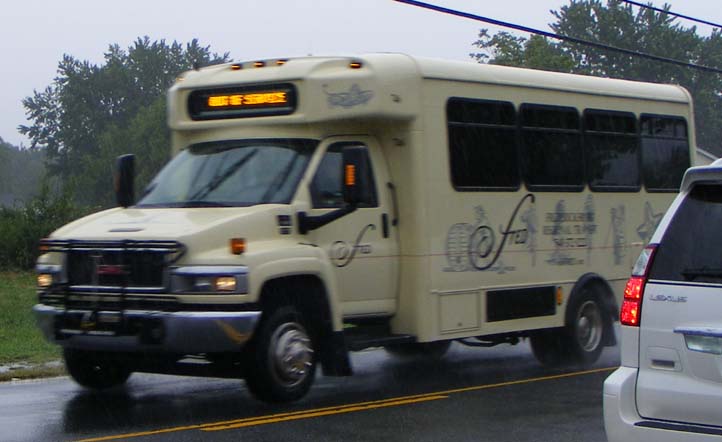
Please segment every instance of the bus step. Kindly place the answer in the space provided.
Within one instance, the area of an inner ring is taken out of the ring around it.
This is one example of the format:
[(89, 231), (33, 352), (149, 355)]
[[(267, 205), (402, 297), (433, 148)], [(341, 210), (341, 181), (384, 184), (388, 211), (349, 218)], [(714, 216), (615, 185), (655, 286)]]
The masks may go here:
[(389, 345), (398, 344), (411, 343), (416, 342), (416, 338), (411, 335), (387, 335), (381, 336), (372, 334), (358, 333), (346, 333), (346, 344), (349, 351), (357, 351), (372, 347), (381, 347)]

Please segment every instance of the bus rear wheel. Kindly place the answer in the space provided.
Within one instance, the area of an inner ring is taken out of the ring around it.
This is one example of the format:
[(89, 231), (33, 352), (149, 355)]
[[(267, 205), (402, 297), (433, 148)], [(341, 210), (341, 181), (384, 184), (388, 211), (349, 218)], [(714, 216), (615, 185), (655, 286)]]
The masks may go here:
[(604, 307), (599, 289), (593, 285), (586, 285), (577, 295), (572, 297), (568, 306), (566, 326), (562, 328), (543, 330), (534, 333), (530, 339), (533, 354), (542, 365), (549, 366), (575, 365), (588, 366), (597, 361), (604, 347), (604, 330), (607, 329), (605, 321), (610, 321)]

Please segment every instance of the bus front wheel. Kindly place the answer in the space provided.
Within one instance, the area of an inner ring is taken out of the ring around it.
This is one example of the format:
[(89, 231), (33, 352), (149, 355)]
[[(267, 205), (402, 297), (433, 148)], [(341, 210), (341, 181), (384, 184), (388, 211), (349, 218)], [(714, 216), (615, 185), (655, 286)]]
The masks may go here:
[(71, 349), (66, 348), (63, 352), (63, 355), (66, 368), (71, 377), (80, 385), (87, 388), (98, 390), (123, 385), (131, 375), (131, 370), (120, 360), (104, 353)]
[(247, 350), (246, 384), (252, 394), (258, 399), (269, 402), (288, 402), (300, 399), (308, 392), (314, 380), (316, 367), (316, 358), (312, 337), (303, 317), (293, 306), (284, 306), (274, 310), (262, 322)]

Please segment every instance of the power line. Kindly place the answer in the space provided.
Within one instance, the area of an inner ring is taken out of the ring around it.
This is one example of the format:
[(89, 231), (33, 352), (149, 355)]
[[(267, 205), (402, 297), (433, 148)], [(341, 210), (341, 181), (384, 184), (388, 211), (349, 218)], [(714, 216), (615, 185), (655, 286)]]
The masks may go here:
[(625, 3), (640, 7), (640, 8), (649, 9), (658, 12), (670, 15), (687, 20), (707, 25), (718, 28), (722, 28), (722, 25), (685, 15), (677, 13), (667, 10), (661, 8), (655, 7), (651, 4), (645, 4), (630, 0), (619, 0)]
[(608, 45), (573, 37), (567, 36), (494, 19), (465, 12), (451, 9), (440, 6), (413, 0), (394, 0), (394, 1), (438, 12), (482, 22), (498, 26), (543, 36), (549, 38), (592, 47), (609, 51), (676, 65), (713, 73), (722, 74), (722, 69), (691, 63), (669, 58)]

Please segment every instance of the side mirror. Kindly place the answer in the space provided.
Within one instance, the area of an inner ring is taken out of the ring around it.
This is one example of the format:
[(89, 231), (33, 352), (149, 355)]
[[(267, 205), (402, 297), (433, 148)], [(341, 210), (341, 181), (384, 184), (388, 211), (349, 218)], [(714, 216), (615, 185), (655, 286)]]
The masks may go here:
[(352, 206), (356, 206), (363, 202), (370, 202), (373, 198), (369, 191), (373, 187), (367, 182), (369, 175), (369, 160), (366, 149), (360, 146), (345, 146), (342, 151), (342, 161), (343, 195), (344, 202)]
[(134, 172), (135, 156), (131, 154), (128, 154), (117, 157), (114, 174), (114, 187), (117, 204), (122, 207), (127, 207), (133, 204), (135, 199), (134, 190), (134, 182), (135, 174)]

